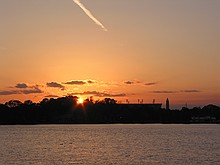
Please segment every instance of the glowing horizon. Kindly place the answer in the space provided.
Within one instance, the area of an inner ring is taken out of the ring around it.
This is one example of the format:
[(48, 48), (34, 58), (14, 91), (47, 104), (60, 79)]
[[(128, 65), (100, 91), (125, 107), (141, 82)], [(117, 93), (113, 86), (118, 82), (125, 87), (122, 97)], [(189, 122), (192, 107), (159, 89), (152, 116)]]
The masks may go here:
[[(197, 0), (193, 1), (181, 1), (175, 2), (171, 0), (166, 1), (161, 0), (155, 1), (132, 0), (122, 1), (118, 0), (74, 1), (61, 1), (55, 0), (52, 4), (50, 0), (26, 1), (9, 0), (0, 2), (0, 20), (1, 24), (0, 33), (0, 103), (15, 99), (23, 101), (30, 100), (37, 102), (44, 98), (61, 97), (71, 94), (85, 98), (92, 96), (96, 100), (108, 97), (113, 98), (122, 103), (126, 103), (127, 99), (131, 104), (143, 99), (145, 103), (152, 103), (154, 99), (159, 103), (164, 103), (167, 97), (170, 101), (171, 107), (194, 106), (203, 106), (209, 104), (220, 105), (220, 81), (219, 72), (220, 68), (219, 32), (220, 20), (215, 16), (220, 15), (218, 1)], [(103, 32), (92, 23), (95, 22), (103, 31), (105, 27), (102, 18), (108, 23), (108, 33)], [(93, 22), (88, 21), (89, 17)]]

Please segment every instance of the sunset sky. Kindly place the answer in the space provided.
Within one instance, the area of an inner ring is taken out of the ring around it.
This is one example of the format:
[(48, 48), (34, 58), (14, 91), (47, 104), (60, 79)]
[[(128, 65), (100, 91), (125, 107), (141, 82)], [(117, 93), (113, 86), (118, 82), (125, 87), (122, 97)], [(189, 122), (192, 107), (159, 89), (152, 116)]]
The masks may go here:
[(143, 99), (144, 103), (152, 103), (153, 98), (158, 103), (165, 103), (166, 98), (170, 98), (171, 108), (178, 108), (184, 106), (187, 102), (187, 106), (202, 106), (210, 103), (220, 105), (220, 0), (83, 0), (79, 1), (94, 16), (95, 20), (90, 17), (75, 3), (71, 0), (0, 0), (0, 104), (15, 98), (22, 101), (30, 99), (37, 102), (45, 98), (66, 96), (70, 94), (85, 98), (92, 96), (96, 99), (102, 99), (106, 97), (114, 98), (124, 104), (127, 98), (131, 103), (137, 103), (139, 99)]

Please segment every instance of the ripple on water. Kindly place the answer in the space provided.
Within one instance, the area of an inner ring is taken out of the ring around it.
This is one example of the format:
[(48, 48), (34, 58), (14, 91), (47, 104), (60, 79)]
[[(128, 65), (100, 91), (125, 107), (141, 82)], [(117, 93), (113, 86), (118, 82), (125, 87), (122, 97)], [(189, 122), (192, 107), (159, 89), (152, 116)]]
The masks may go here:
[(0, 153), (0, 164), (40, 164), (44, 165), (51, 164), (116, 164), (179, 164), (218, 164), (220, 161), (220, 125), (149, 125), (123, 125), (118, 124), (114, 125), (49, 125), (17, 126), (0, 126), (0, 144), (1, 148)]

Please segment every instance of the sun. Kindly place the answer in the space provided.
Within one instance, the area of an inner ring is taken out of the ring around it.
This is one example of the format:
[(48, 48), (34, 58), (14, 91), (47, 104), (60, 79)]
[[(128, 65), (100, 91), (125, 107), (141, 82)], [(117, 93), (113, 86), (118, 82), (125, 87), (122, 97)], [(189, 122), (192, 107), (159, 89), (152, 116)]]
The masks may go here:
[(81, 104), (85, 101), (81, 98), (78, 98), (77, 103), (79, 104)]

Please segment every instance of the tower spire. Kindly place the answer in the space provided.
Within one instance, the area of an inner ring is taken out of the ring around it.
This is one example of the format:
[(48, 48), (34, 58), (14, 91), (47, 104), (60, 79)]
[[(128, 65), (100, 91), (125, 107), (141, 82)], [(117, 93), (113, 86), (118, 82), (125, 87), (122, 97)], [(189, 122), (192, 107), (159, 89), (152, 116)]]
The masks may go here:
[(166, 110), (169, 110), (170, 109), (169, 104), (169, 99), (167, 97), (166, 102)]

